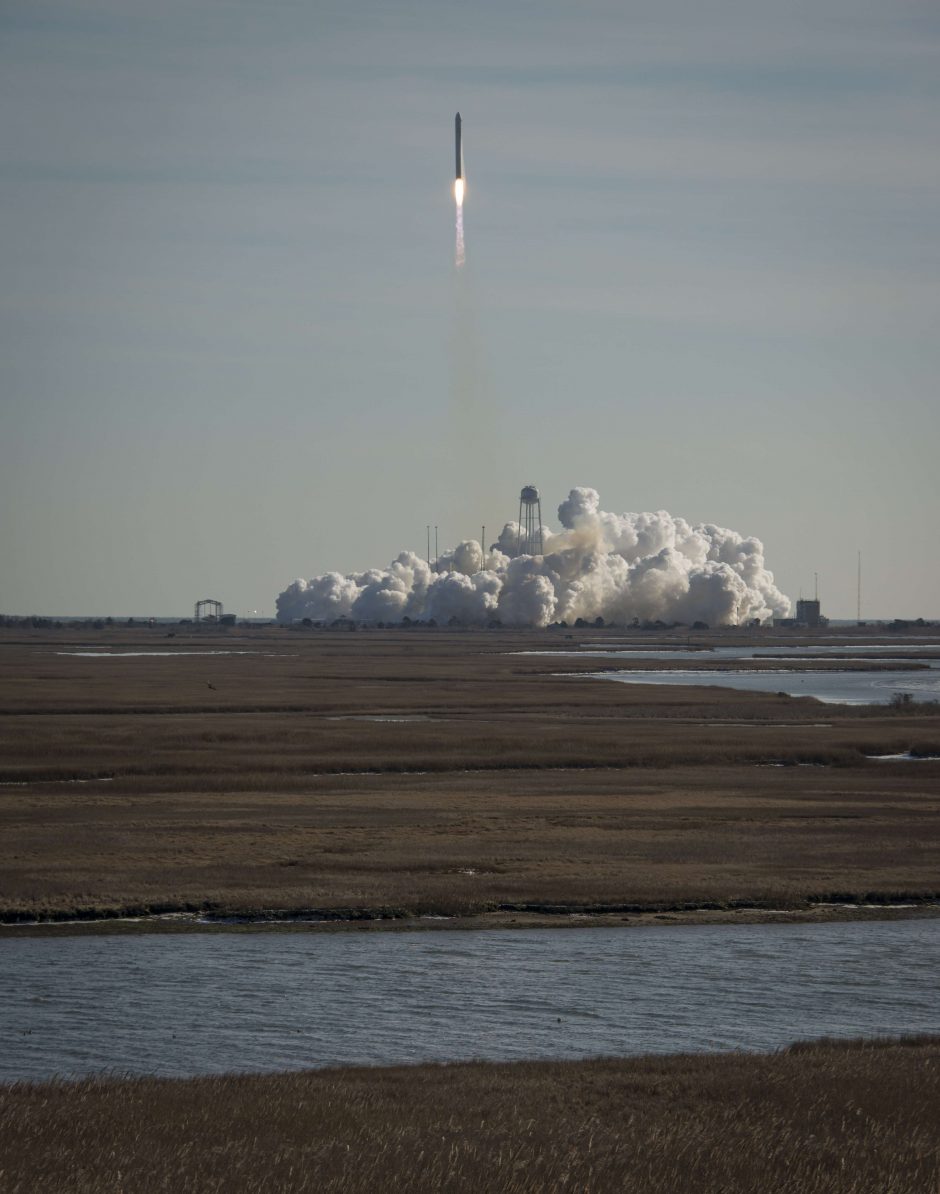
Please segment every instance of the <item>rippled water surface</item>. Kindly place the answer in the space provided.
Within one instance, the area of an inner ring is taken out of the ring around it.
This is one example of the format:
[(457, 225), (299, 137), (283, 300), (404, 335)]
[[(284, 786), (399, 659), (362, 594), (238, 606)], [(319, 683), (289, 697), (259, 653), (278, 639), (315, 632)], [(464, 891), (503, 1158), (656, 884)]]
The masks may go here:
[(823, 1034), (843, 1036), (940, 1030), (940, 919), (882, 923), (471, 932), (452, 930), (379, 934), (243, 934), (156, 935), (6, 940), (0, 943), (0, 1080), (80, 1075), (103, 1070), (171, 1075), (464, 1059), (563, 1058), (686, 1050), (759, 1049)]

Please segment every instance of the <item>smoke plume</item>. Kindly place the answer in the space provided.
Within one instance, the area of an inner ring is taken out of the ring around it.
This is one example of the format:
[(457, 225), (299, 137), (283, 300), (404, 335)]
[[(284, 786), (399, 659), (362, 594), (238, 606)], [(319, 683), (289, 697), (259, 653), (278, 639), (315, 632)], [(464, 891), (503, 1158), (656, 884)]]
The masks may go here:
[(468, 626), (498, 620), (505, 625), (543, 627), (555, 621), (597, 620), (624, 624), (653, 621), (734, 625), (789, 613), (790, 601), (774, 584), (773, 574), (765, 568), (762, 542), (712, 524), (691, 524), (666, 512), (614, 514), (601, 511), (596, 490), (575, 487), (557, 509), (562, 531), (544, 530), (544, 554), (530, 554), (517, 523), (507, 523), (496, 542), (484, 549), (478, 541), (465, 540), (430, 564), (413, 552), (403, 552), (386, 568), (345, 575), (333, 572), (292, 583), (277, 599), (278, 620), (285, 623), (305, 618), (324, 623), (342, 617), (368, 622), (434, 619), (440, 626), (454, 619)]
[(466, 258), (464, 229), (463, 210), (464, 184), (463, 179), (457, 179), (455, 185), (456, 212), (455, 247), (455, 266), (458, 268), (464, 265)]

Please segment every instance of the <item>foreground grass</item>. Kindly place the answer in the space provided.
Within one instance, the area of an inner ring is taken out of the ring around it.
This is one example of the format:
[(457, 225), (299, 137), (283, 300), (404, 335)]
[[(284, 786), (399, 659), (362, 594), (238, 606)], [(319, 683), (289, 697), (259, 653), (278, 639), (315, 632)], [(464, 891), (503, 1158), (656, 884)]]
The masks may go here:
[(560, 1063), (473, 1064), (326, 1071), (284, 1075), (175, 1080), (103, 1080), (0, 1087), (0, 1191), (9, 1194), (187, 1191), (332, 1191), (350, 1194), (380, 1191), (632, 1191), (636, 1194), (740, 1194), (773, 1190), (778, 1194), (936, 1194), (940, 1172), (937, 1108), (940, 1104), (940, 1037), (901, 1042), (813, 1043), (771, 1055), (692, 1055)]

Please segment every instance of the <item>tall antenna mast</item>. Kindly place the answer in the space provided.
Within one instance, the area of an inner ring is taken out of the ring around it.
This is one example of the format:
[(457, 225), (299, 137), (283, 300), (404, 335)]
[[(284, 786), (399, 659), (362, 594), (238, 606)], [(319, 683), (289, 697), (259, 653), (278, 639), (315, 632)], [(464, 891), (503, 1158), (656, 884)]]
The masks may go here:
[(814, 600), (818, 601), (818, 572), (814, 572)]
[(428, 566), (430, 569), (430, 523), (427, 526), (427, 553), (426, 557)]
[(861, 550), (858, 551), (857, 572), (857, 621), (861, 624), (861, 572), (862, 568), (861, 563)]
[(485, 537), (485, 523), (481, 528), (481, 571), (485, 569), (486, 560)]

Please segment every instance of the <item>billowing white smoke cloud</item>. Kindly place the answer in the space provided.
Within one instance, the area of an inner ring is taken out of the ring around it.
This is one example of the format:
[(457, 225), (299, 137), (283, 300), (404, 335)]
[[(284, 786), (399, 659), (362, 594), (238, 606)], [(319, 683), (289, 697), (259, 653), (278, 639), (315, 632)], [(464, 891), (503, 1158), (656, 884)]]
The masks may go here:
[(564, 529), (556, 534), (545, 528), (544, 555), (527, 554), (516, 523), (507, 523), (495, 544), (484, 552), (477, 541), (465, 541), (430, 565), (412, 552), (403, 552), (388, 568), (343, 576), (335, 572), (293, 583), (277, 599), (278, 618), (282, 623), (306, 618), (327, 623), (341, 616), (368, 622), (401, 622), (404, 618), (480, 624), (496, 619), (507, 625), (545, 626), (554, 621), (597, 620), (619, 623), (654, 621), (732, 625), (789, 613), (790, 603), (774, 584), (773, 574), (765, 568), (762, 542), (711, 524), (691, 524), (666, 512), (615, 515), (601, 511), (596, 490), (576, 487), (557, 510)]

